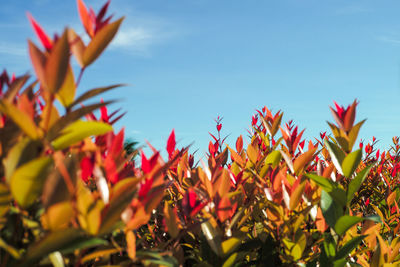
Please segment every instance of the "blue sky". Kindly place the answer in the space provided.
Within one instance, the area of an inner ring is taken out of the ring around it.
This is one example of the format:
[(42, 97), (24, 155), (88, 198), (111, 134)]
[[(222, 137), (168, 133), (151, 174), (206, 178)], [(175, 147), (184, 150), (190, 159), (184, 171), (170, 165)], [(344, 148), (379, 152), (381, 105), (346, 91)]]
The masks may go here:
[[(126, 18), (116, 39), (103, 56), (85, 72), (79, 91), (95, 87), (126, 82), (130, 85), (103, 96), (107, 99), (114, 98), (121, 99), (111, 109), (120, 107), (128, 113), (115, 128), (126, 127), (126, 135), (142, 143), (146, 139), (159, 149), (164, 149), (170, 131), (175, 128), (178, 145), (183, 146), (195, 142), (192, 150), (199, 149), (198, 156), (203, 156), (209, 140), (208, 131), (215, 132), (214, 117), (224, 116), (222, 134), (230, 134), (227, 142), (233, 144), (238, 135), (246, 135), (255, 109), (266, 106), (273, 111), (284, 110), (284, 122), (292, 119), (302, 128), (306, 128), (305, 136), (309, 138), (329, 129), (325, 121), (332, 120), (328, 106), (333, 104), (334, 100), (344, 105), (350, 104), (356, 97), (359, 101), (357, 120), (368, 119), (360, 134), (363, 139), (370, 140), (374, 134), (383, 146), (388, 146), (392, 136), (400, 134), (400, 107), (398, 103), (400, 94), (400, 1), (327, 1), (305, 0), (256, 1), (216, 1), (206, 0), (168, 1), (162, 0), (152, 1), (113, 0), (109, 9), (119, 17), (125, 14)], [(26, 17), (26, 11), (30, 11), (48, 33), (61, 32), (65, 25), (72, 27), (79, 33), (84, 33), (77, 14), (75, 1), (37, 0), (4, 1), (0, 10), (0, 67), (20, 75), (31, 70), (26, 51), (28, 37), (37, 42)], [(103, 1), (87, 1), (97, 12)]]

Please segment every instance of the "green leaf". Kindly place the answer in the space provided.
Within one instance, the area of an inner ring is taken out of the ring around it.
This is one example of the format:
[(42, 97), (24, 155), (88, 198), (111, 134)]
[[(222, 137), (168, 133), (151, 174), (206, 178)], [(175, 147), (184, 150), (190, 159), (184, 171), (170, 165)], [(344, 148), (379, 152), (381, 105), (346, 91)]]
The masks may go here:
[(21, 140), (12, 147), (8, 153), (7, 157), (3, 161), (5, 172), (5, 178), (8, 183), (16, 168), (21, 165), (37, 157), (41, 147), (41, 143), (38, 141), (32, 140), (29, 138), (24, 138)]
[(31, 118), (25, 113), (17, 108), (17, 107), (10, 103), (1, 99), (0, 100), (0, 111), (12, 119), (25, 134), (32, 139), (38, 139), (40, 136), (37, 128), (35, 124)]
[(57, 41), (52, 48), (48, 57), (47, 58), (45, 66), (45, 78), (44, 76), (46, 82), (45, 87), (50, 93), (56, 93), (60, 89), (63, 84), (66, 77), (69, 64), (69, 54), (68, 33), (66, 29), (63, 34)]
[(337, 184), (336, 184), (332, 181), (326, 178), (313, 174), (305, 174), (306, 176), (315, 182), (321, 187), (339, 204), (343, 207), (346, 205), (346, 193), (343, 189), (339, 188)]
[(64, 107), (68, 107), (74, 100), (75, 96), (76, 88), (74, 75), (71, 66), (68, 66), (68, 67), (65, 79), (60, 89), (57, 93), (56, 96), (57, 98), (61, 103)]
[(241, 244), (243, 239), (242, 238), (232, 237), (222, 242), (222, 250), (225, 255), (229, 255), (230, 254)]
[(201, 229), (207, 241), (211, 248), (218, 256), (222, 256), (223, 254), (223, 252), (221, 244), (221, 239), (217, 231), (209, 221), (208, 221), (201, 223)]
[(59, 251), (64, 254), (68, 254), (73, 252), (78, 249), (85, 249), (93, 247), (104, 246), (108, 245), (110, 243), (109, 242), (103, 239), (99, 238), (86, 238), (84, 239), (78, 239), (77, 242), (73, 242), (67, 247), (66, 247)]
[(337, 253), (335, 259), (341, 259), (347, 257), (360, 243), (367, 235), (362, 235), (353, 238), (344, 245)]
[(354, 151), (346, 156), (343, 161), (341, 166), (342, 166), (343, 175), (348, 178), (352, 177), (351, 176), (357, 168), (361, 160), (362, 154), (362, 153), (361, 149)]
[(82, 107), (68, 113), (64, 116), (58, 119), (52, 126), (48, 132), (46, 138), (47, 140), (51, 141), (53, 140), (60, 135), (60, 131), (62, 130), (68, 125), (74, 122), (85, 115), (103, 106), (105, 106), (114, 102), (115, 101), (107, 101), (103, 103), (98, 103)]
[(321, 195), (321, 199), (320, 203), (322, 212), (325, 219), (329, 226), (334, 227), (338, 218), (340, 218), (343, 214), (343, 208), (335, 202), (331, 196), (324, 190), (322, 190)]
[(234, 265), (237, 260), (237, 259), (239, 255), (237, 252), (235, 253), (234, 253), (231, 255), (230, 256), (223, 264), (222, 267), (230, 267)]
[(115, 84), (117, 85), (113, 85), (105, 87), (95, 88), (87, 91), (77, 98), (69, 107), (70, 108), (87, 100), (93, 97), (108, 91), (118, 87), (124, 86), (124, 84)]
[(324, 234), (324, 240), (323, 244), (325, 253), (328, 258), (332, 258), (336, 256), (336, 243), (332, 235), (327, 233), (328, 234)]
[(358, 134), (361, 127), (364, 123), (367, 120), (364, 120), (360, 122), (353, 126), (349, 134), (348, 133), (349, 143), (349, 149), (351, 150), (353, 146), (357, 139)]
[(335, 232), (339, 235), (341, 235), (345, 233), (346, 231), (356, 224), (364, 220), (362, 217), (353, 216), (347, 215), (343, 215), (345, 216), (341, 216), (336, 222), (334, 228)]
[(75, 228), (69, 228), (59, 231), (55, 231), (48, 234), (43, 238), (39, 241), (29, 247), (23, 261), (19, 266), (32, 266), (38, 261), (49, 254), (55, 251), (60, 251), (71, 246), (71, 245), (80, 241), (84, 241), (88, 238), (86, 237), (83, 231)]
[(108, 132), (113, 130), (111, 125), (102, 122), (92, 121), (77, 121), (67, 126), (63, 131), (63, 135), (62, 135), (56, 139), (51, 143), (54, 149), (57, 150), (64, 149), (83, 140), (88, 137), (102, 135)]
[(47, 157), (43, 157), (31, 161), (23, 165), (16, 170), (12, 176), (10, 180), (10, 186), (11, 192), (14, 198), (21, 207), (25, 208), (29, 206), (35, 202), (42, 192), (44, 183), (47, 177), (47, 173), (48, 169), (52, 162), (52, 159)]
[(280, 151), (276, 150), (270, 152), (266, 158), (265, 161), (265, 165), (271, 164), (274, 169), (278, 165), (280, 161), (282, 156), (281, 155)]
[(345, 157), (345, 153), (335, 144), (327, 140), (325, 140), (325, 144), (331, 157), (333, 163), (336, 168), (339, 172), (339, 173), (343, 174), (342, 165), (342, 163)]
[(106, 25), (99, 30), (95, 35), (91, 41), (86, 48), (83, 55), (83, 61), (85, 68), (96, 60), (111, 41), (114, 37), (118, 30), (124, 18), (123, 17), (112, 23)]
[(348, 186), (347, 195), (347, 203), (350, 203), (352, 199), (353, 199), (356, 192), (358, 192), (359, 189), (361, 185), (369, 173), (371, 168), (374, 166), (372, 165), (365, 167), (364, 169), (357, 174), (355, 178), (351, 180)]

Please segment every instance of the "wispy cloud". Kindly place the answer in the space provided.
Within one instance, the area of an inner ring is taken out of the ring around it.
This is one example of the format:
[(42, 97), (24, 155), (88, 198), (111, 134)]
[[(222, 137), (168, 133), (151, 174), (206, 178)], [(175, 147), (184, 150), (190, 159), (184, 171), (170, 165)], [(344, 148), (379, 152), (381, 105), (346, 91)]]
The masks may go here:
[(0, 54), (5, 54), (15, 56), (25, 56), (27, 55), (27, 51), (26, 48), (19, 46), (14, 45), (16, 44), (8, 43), (0, 43)]
[(136, 55), (142, 55), (147, 56), (151, 55), (152, 49), (156, 46), (166, 43), (180, 35), (176, 25), (162, 18), (150, 15), (136, 14), (129, 14), (122, 25), (120, 30), (111, 45), (111, 48), (117, 49)]
[(377, 40), (382, 42), (389, 43), (397, 45), (400, 45), (400, 37), (390, 36), (381, 35), (381, 36), (376, 37)]

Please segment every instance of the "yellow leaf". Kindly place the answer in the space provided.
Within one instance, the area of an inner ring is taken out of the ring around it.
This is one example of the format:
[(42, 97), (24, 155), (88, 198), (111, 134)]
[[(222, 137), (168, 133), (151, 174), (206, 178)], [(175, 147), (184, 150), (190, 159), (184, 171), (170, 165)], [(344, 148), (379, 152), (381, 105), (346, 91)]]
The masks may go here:
[(130, 258), (130, 259), (134, 260), (136, 256), (136, 237), (133, 231), (129, 231), (126, 233), (127, 251), (128, 255)]
[(56, 230), (62, 229), (68, 227), (68, 225), (73, 215), (73, 209), (70, 201), (63, 201), (65, 202), (60, 202), (53, 205), (49, 207), (43, 215), (42, 214), (41, 220), (44, 227), (53, 231)]
[(64, 107), (68, 107), (70, 104), (74, 102), (75, 95), (76, 89), (75, 80), (74, 76), (73, 71), (70, 65), (69, 64), (67, 71), (65, 79), (61, 88), (57, 93), (56, 98), (61, 102)]
[(12, 104), (6, 101), (4, 101), (0, 99), (0, 111), (12, 119), (19, 127), (24, 133), (32, 139), (38, 139), (40, 136), (39, 132), (35, 124), (31, 118), (28, 115), (21, 111)]

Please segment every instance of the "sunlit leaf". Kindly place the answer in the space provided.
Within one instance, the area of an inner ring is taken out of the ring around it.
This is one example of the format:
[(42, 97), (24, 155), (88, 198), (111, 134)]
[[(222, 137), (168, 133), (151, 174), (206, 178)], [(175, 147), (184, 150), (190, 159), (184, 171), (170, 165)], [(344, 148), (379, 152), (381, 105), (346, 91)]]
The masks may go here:
[(74, 75), (71, 66), (69, 66), (67, 70), (66, 76), (61, 88), (57, 93), (56, 95), (58, 100), (61, 102), (64, 107), (67, 107), (74, 101), (76, 88)]
[(111, 41), (114, 37), (118, 30), (124, 18), (120, 18), (120, 19), (101, 28), (95, 35), (84, 51), (83, 62), (85, 67), (89, 65), (98, 58), (103, 51)]
[(343, 234), (349, 229), (353, 226), (362, 221), (363, 221), (363, 218), (354, 216), (345, 215), (337, 219), (334, 227), (335, 231), (338, 235), (342, 235)]
[(299, 204), (303, 193), (305, 188), (306, 182), (307, 181), (304, 181), (299, 184), (290, 196), (290, 200), (289, 205), (290, 210), (294, 210), (298, 205)]
[(270, 152), (266, 158), (265, 160), (265, 164), (271, 164), (274, 169), (278, 165), (280, 161), (282, 156), (279, 150), (275, 150), (271, 152)]
[(45, 78), (44, 76), (46, 82), (45, 87), (49, 93), (56, 93), (60, 89), (63, 84), (67, 74), (69, 63), (69, 46), (68, 41), (67, 30), (65, 30), (63, 34), (57, 41), (52, 48), (48, 57), (46, 61), (45, 68)]
[(298, 157), (297, 157), (293, 164), (294, 172), (297, 174), (313, 159), (315, 151), (318, 149), (316, 148), (309, 150)]
[(40, 136), (39, 131), (36, 126), (32, 119), (26, 114), (10, 103), (1, 99), (0, 100), (0, 111), (5, 114), (13, 120), (15, 124), (17, 124), (22, 131), (28, 136), (32, 139), (38, 139)]
[(345, 156), (344, 152), (335, 144), (327, 140), (325, 140), (325, 144), (329, 152), (333, 163), (335, 167), (338, 171), (339, 173), (343, 174), (342, 165), (343, 159), (344, 161)]
[(85, 48), (86, 48), (81, 38), (76, 33), (73, 29), (68, 29), (68, 37), (70, 45), (70, 49), (72, 53), (75, 57), (77, 61), (81, 68), (85, 67), (84, 66), (83, 61), (83, 56)]
[(78, 142), (82, 141), (86, 138), (92, 136), (102, 135), (112, 130), (112, 126), (108, 124), (100, 122), (94, 121), (76, 121), (65, 128), (62, 135), (56, 139), (51, 143), (54, 149), (58, 150), (66, 148)]
[(355, 194), (359, 189), (361, 185), (367, 176), (369, 172), (373, 165), (371, 165), (366, 167), (355, 176), (350, 182), (348, 186), (347, 195), (347, 202), (350, 203), (352, 199), (353, 199)]
[(25, 208), (36, 202), (42, 191), (44, 183), (46, 179), (46, 174), (51, 163), (53, 159), (46, 157), (42, 157), (33, 160), (21, 166), (15, 171), (10, 180), (10, 186), (12, 195), (19, 205)]
[(341, 163), (343, 174), (344, 176), (349, 178), (354, 172), (357, 168), (361, 160), (362, 154), (362, 153), (361, 149), (354, 151), (347, 155), (343, 160), (342, 165)]

